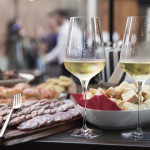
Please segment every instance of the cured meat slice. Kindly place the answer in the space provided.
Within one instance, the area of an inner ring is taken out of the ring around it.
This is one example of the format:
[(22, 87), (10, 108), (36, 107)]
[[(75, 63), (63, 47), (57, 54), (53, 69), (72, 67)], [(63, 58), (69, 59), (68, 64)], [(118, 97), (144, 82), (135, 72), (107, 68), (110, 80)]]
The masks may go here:
[(33, 117), (29, 114), (27, 115), (26, 116), (26, 120), (28, 120), (32, 118)]
[(38, 115), (38, 111), (36, 110), (34, 110), (31, 114), (32, 118), (33, 118)]
[(10, 119), (9, 126), (11, 126), (16, 125), (22, 122), (23, 121), (27, 120), (26, 119), (25, 115), (24, 115), (20, 117), (16, 117), (11, 120)]
[(38, 127), (40, 127), (46, 125), (47, 121), (45, 116), (38, 116), (32, 119), (33, 121), (37, 120), (38, 122)]
[(17, 115), (18, 114), (14, 113), (11, 115), (11, 119), (15, 118)]
[(42, 108), (45, 109), (49, 108), (49, 104), (45, 104), (47, 105), (43, 105)]
[(50, 114), (51, 112), (51, 110), (50, 109), (46, 109), (44, 112), (44, 114)]
[(30, 108), (31, 112), (35, 110), (37, 108), (35, 107), (37, 106), (34, 105), (30, 106)]
[(45, 110), (43, 109), (39, 109), (38, 111), (38, 115), (42, 115), (43, 114)]
[[(15, 118), (16, 116), (17, 118), (17, 114), (15, 113), (11, 115), (11, 119)], [(6, 120), (8, 116), (9, 115), (5, 115), (3, 118), (3, 120)]]
[(74, 104), (69, 103), (65, 103), (65, 104), (59, 106), (58, 110), (57, 111), (57, 112), (61, 112), (66, 111), (70, 108), (73, 107)]
[(54, 121), (54, 117), (52, 115), (46, 114), (42, 116), (46, 117), (47, 122), (46, 125), (49, 125), (53, 123)]
[(17, 128), (17, 129), (22, 130), (32, 130), (37, 128), (39, 124), (38, 120), (35, 119), (33, 122), (33, 119), (29, 119), (31, 120), (28, 120), (20, 124)]
[(6, 109), (7, 113), (8, 114), (9, 114), (11, 109)]
[(21, 112), (17, 112), (17, 116), (21, 116), (27, 113), (24, 113), (24, 111), (19, 111)]
[(57, 112), (58, 107), (53, 107), (55, 108), (51, 109), (51, 114), (53, 114)]
[(41, 106), (41, 103), (39, 102), (38, 101), (35, 105), (36, 107)]
[(60, 117), (60, 113), (60, 112), (53, 115), (55, 123), (56, 122), (61, 122), (62, 120), (61, 115)]
[(7, 109), (4, 109), (6, 110), (2, 110), (0, 113), (0, 116), (4, 116), (7, 115)]
[(51, 103), (50, 103), (49, 107), (52, 108), (56, 107), (55, 106), (55, 103), (53, 102)]
[(40, 102), (41, 106), (48, 104), (50, 104), (50, 101), (46, 100), (44, 100)]
[(22, 112), (22, 113), (26, 115), (32, 112), (32, 109), (29, 107), (27, 107), (23, 109)]
[(2, 106), (1, 108), (0, 106), (0, 111), (1, 111), (7, 108), (7, 106)]
[(69, 109), (67, 112), (71, 113), (71, 115), (72, 113), (74, 117), (78, 116), (80, 113), (77, 107), (76, 107), (72, 109)]
[(38, 100), (31, 100), (33, 101), (28, 101), (22, 104), (22, 107), (27, 107), (32, 105), (38, 102)]
[(56, 108), (58, 105), (59, 107), (61, 103), (58, 101), (56, 101), (55, 104)]
[(66, 113), (62, 113), (61, 115), (62, 121), (66, 121), (72, 119), (73, 117), (74, 116), (70, 113), (64, 112)]
[(2, 124), (3, 120), (3, 118), (4, 117), (0, 116), (0, 124)]

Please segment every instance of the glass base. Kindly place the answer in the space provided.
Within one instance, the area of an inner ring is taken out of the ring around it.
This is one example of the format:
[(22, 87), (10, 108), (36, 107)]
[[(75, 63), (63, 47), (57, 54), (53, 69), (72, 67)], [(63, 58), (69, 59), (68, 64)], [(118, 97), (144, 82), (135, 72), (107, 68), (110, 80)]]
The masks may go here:
[(136, 140), (144, 141), (145, 140), (150, 140), (150, 132), (143, 132), (142, 130), (140, 131), (134, 130), (136, 131), (132, 131), (128, 132), (130, 131), (126, 132), (122, 132), (121, 135), (123, 137), (127, 139)]
[(102, 131), (98, 129), (89, 129), (89, 128), (86, 130), (80, 129), (76, 129), (71, 132), (70, 135), (70, 136), (80, 138), (95, 138), (102, 135)]

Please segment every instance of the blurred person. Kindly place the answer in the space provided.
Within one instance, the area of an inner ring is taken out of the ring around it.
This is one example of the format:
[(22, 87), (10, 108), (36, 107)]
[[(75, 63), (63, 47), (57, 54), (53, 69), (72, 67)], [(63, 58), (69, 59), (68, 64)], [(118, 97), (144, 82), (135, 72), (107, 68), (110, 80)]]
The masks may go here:
[(37, 42), (36, 31), (35, 29), (30, 27), (27, 31), (27, 29), (21, 30), (23, 31), (19, 33), (22, 35), (23, 48), (24, 50), (24, 55), (26, 62), (26, 68), (29, 69), (35, 69), (36, 65), (37, 49)]
[(24, 63), (23, 52), (22, 43), (22, 39), (19, 33), (21, 26), (21, 21), (19, 20), (11, 20), (8, 24), (7, 29), (6, 40), (5, 44), (6, 48), (6, 54), (8, 58), (8, 63), (9, 69), (15, 69), (17, 70), (23, 68)]
[(36, 61), (36, 65), (40, 72), (41, 74), (42, 72), (42, 74), (46, 72), (46, 66), (40, 61), (43, 59), (41, 59), (47, 52), (48, 48), (47, 44), (47, 40), (43, 38), (44, 39), (40, 39), (38, 42), (38, 55)]
[(7, 70), (8, 68), (8, 60), (5, 49), (5, 45), (3, 43), (1, 44), (0, 45), (0, 61), (1, 59), (0, 68), (2, 70)]
[(65, 68), (64, 69), (63, 61), (64, 63), (64, 58), (66, 47), (66, 40), (68, 32), (69, 27), (69, 23), (68, 16), (67, 12), (63, 10), (57, 10), (53, 12), (54, 19), (53, 22), (54, 24), (55, 18), (57, 22), (60, 26), (60, 27), (58, 31), (58, 37), (56, 46), (52, 49), (42, 58), (42, 62), (45, 64), (46, 64), (53, 61), (54, 59), (55, 61), (58, 57), (58, 63), (62, 66), (63, 70), (62, 68), (62, 73), (60, 74), (69, 75)]
[(50, 31), (49, 35), (46, 37), (48, 42), (48, 52), (49, 52), (56, 46), (58, 38), (58, 34), (60, 25), (58, 23), (55, 17), (55, 15), (52, 11), (52, 13), (49, 13), (47, 16), (47, 24)]

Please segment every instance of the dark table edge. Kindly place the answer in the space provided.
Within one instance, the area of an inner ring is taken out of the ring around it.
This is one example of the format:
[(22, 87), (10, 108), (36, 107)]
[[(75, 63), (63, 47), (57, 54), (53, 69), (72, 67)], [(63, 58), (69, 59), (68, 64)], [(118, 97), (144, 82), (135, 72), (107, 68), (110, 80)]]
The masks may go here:
[(55, 140), (49, 139), (51, 140), (46, 139), (44, 140), (36, 140), (31, 142), (38, 143), (48, 143), (59, 144), (57, 143), (62, 144), (70, 144), (85, 145), (90, 145), (103, 146), (107, 146), (122, 147), (132, 147), (136, 148), (134, 147), (139, 148), (150, 148), (150, 143), (143, 143), (140, 141), (134, 141), (132, 142), (131, 140), (131, 145), (128, 141), (128, 145), (120, 142), (110, 141), (101, 141), (106, 143), (99, 143), (94, 141), (90, 142), (92, 141), (82, 141), (82, 143), (78, 141), (74, 141), (58, 140), (58, 142), (55, 138)]

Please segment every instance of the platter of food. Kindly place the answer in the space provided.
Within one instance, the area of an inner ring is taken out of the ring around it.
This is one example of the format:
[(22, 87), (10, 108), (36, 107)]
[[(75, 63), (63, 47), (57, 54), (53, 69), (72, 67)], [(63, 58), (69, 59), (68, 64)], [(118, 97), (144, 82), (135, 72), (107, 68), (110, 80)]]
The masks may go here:
[[(4, 135), (4, 140), (2, 144), (7, 145), (11, 145), (29, 141), (35, 139), (54, 134), (77, 126), (81, 124), (80, 117), (81, 119), (80, 114), (76, 105), (75, 105), (70, 101), (47, 100), (40, 100), (42, 101), (36, 100), (32, 100), (34, 101), (30, 101), (23, 103), (21, 109), (15, 111), (11, 116), (6, 133)], [(7, 116), (11, 109), (12, 108), (8, 106), (4, 106), (0, 108), (0, 126), (2, 126), (6, 120)]]
[[(99, 127), (109, 129), (118, 129), (135, 127), (137, 124), (137, 118), (138, 112), (137, 114), (138, 106), (138, 97), (137, 93), (138, 89), (137, 90), (136, 84), (130, 84), (126, 82), (122, 82), (119, 86), (113, 87), (108, 88), (107, 90), (100, 88), (96, 89), (92, 89), (92, 88), (88, 91), (87, 92), (87, 99), (89, 99), (89, 100), (94, 96), (103, 95), (110, 100), (116, 103), (119, 108), (121, 108), (121, 111), (103, 110), (96, 110), (87, 108), (87, 121)], [(144, 85), (143, 88), (142, 93), (142, 97), (140, 109), (140, 118), (142, 125), (150, 124), (150, 120), (149, 116), (150, 112), (150, 86), (148, 85)], [(79, 104), (78, 107), (81, 114), (84, 115), (84, 109)]]
[(23, 73), (19, 73), (16, 71), (10, 70), (6, 70), (8, 71), (0, 71), (0, 86), (4, 86), (9, 87), (13, 86), (18, 83), (22, 82), (27, 83), (31, 81), (35, 78), (33, 74)]
[(32, 87), (30, 84), (26, 83), (22, 83), (22, 82), (15, 85), (10, 88), (11, 87), (0, 86), (0, 105), (11, 104), (13, 103), (13, 99), (15, 94), (20, 93), (22, 94), (23, 98), (23, 102), (35, 100), (50, 99), (56, 99), (65, 98), (66, 96), (66, 94), (71, 84), (71, 79), (67, 77), (63, 76), (60, 76), (58, 79), (52, 78), (49, 79), (45, 82), (39, 85), (35, 86)]

